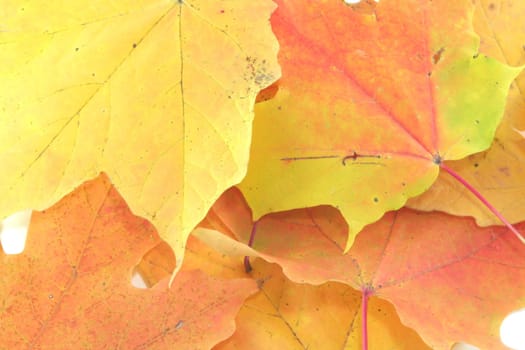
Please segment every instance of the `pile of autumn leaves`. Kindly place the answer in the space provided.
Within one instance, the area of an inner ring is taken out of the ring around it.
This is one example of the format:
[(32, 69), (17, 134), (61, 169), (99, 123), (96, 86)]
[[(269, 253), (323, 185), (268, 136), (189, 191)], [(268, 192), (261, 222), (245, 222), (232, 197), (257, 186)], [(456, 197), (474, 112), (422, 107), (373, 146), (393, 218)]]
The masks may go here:
[[(249, 349), (362, 349), (365, 337), (371, 349), (449, 349), (455, 342), (464, 341), (485, 349), (500, 349), (498, 327), (507, 313), (525, 306), (525, 247), (465, 187), (441, 168), (457, 173), (524, 233), (525, 141), (518, 131), (524, 129), (523, 78), (517, 77), (521, 70), (499, 63), (523, 64), (521, 48), (525, 33), (510, 27), (525, 9), (467, 1), (421, 0), (366, 2), (353, 8), (341, 1), (305, 2), (301, 0), (209, 2), (187, 0), (180, 2), (123, 1), (119, 4), (90, 6), (84, 0), (57, 6), (42, 2), (22, 7), (14, 1), (5, 6), (8, 20), (0, 33), (2, 91), (0, 101), (0, 159), (11, 171), (0, 176), (1, 216), (27, 207), (45, 209), (33, 214), (25, 252), (15, 256), (1, 255), (0, 302), (0, 348)], [(138, 271), (150, 288), (142, 291), (130, 285), (131, 272)], [(50, 16), (35, 16), (45, 10)]]

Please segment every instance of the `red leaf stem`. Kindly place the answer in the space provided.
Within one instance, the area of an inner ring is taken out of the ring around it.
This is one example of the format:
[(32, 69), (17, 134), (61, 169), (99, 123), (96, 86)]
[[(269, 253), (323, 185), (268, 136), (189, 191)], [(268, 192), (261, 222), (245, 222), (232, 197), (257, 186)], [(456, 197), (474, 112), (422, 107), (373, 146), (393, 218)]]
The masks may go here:
[[(252, 227), (248, 244), (248, 246), (252, 247), (255, 235), (257, 225), (258, 221), (255, 221)], [(245, 256), (244, 259), (244, 264), (246, 273), (248, 273), (252, 271), (252, 268), (250, 263), (249, 256)]]
[(525, 245), (525, 238), (521, 234), (501, 213), (484, 198), (482, 194), (478, 191), (469, 183), (457, 173), (442, 162), (439, 166), (448, 173), (458, 181), (464, 186), (482, 202), (495, 216), (497, 216), (502, 223), (513, 232), (516, 237)]

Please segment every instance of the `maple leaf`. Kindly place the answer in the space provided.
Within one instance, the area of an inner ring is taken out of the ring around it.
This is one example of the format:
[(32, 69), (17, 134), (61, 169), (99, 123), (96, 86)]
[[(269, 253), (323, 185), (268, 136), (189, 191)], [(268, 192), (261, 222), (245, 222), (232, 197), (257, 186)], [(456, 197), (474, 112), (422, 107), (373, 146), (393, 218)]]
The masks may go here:
[[(525, 144), (515, 129), (525, 129), (523, 114), (525, 103), (523, 92), (525, 88), (525, 75), (521, 74), (511, 86), (504, 118), (496, 133), (494, 142), (489, 150), (449, 164), (455, 171), (460, 173), (467, 181), (475, 186), (490, 203), (500, 210), (503, 215), (511, 222), (519, 222), (525, 220), (523, 208), (525, 203)], [(525, 1), (512, 2), (476, 2), (476, 9), (474, 17), (474, 27), (481, 38), (480, 51), (512, 65), (523, 65), (525, 61), (523, 54), (525, 39), (525, 32), (522, 28), (522, 19), (525, 15)], [(501, 223), (497, 218), (462, 186), (445, 174), (440, 174), (437, 180), (427, 192), (409, 201), (406, 205), (419, 210), (440, 210), (456, 215), (475, 217), (478, 224), (484, 226)]]
[(275, 6), (270, 0), (247, 2), (243, 0), (229, 1), (129, 1), (110, 2), (84, 0), (63, 3), (6, 1), (2, 3), (3, 20), (0, 32), (0, 74), (2, 81), (0, 100), (0, 161), (7, 170), (0, 175), (0, 219), (22, 208), (47, 208), (81, 183), (103, 171), (107, 173), (134, 212), (151, 220), (165, 240), (175, 249), (178, 259), (182, 259), (186, 239), (190, 231), (204, 216), (217, 197), (227, 188), (241, 180), (245, 174), (248, 160), (254, 101), (258, 91), (273, 82), (280, 75), (276, 55), (278, 44), (271, 32), (269, 17)]
[[(231, 189), (220, 198), (201, 225), (214, 228), (229, 235), (198, 235), (219, 251), (232, 244), (229, 237), (235, 236), (242, 242), (250, 241), (260, 257), (281, 266), (285, 275), (294, 282), (320, 284), (329, 281), (341, 282), (363, 292), (363, 305), (370, 296), (386, 299), (394, 305), (403, 324), (416, 330), (425, 342), (433, 349), (449, 349), (453, 342), (463, 340), (486, 349), (503, 349), (498, 337), (499, 327), (504, 317), (511, 311), (525, 306), (523, 291), (525, 285), (525, 246), (516, 244), (511, 232), (504, 227), (479, 228), (472, 219), (455, 217), (442, 213), (422, 213), (407, 209), (388, 213), (379, 221), (365, 228), (347, 254), (343, 254), (348, 227), (340, 213), (332, 207), (326, 206), (269, 214), (257, 221), (255, 235), (251, 237), (251, 212), (238, 189)], [(369, 328), (370, 339), (380, 335), (373, 328)], [(517, 227), (525, 229), (525, 223), (520, 223)]]
[(257, 104), (250, 163), (247, 176), (240, 185), (257, 218), (266, 213), (329, 203), (339, 208), (351, 227), (346, 248), (350, 247), (356, 233), (367, 224), (376, 220), (386, 211), (400, 208), (408, 198), (424, 192), (436, 179), (443, 160), (455, 160), (488, 148), (501, 117), (509, 85), (522, 68), (510, 68), (478, 52), (478, 38), (472, 30), (471, 20), (473, 7), (470, 1), (438, 1), (412, 0), (402, 3), (390, 0), (380, 1), (370, 15), (355, 12), (341, 1), (317, 1), (306, 4), (301, 0), (278, 1), (278, 8), (272, 17), (272, 26), (281, 46), (279, 59), (283, 72), (278, 91), (273, 99)]
[[(360, 292), (342, 284), (332, 282), (317, 286), (293, 283), (284, 276), (278, 266), (259, 260), (254, 263), (253, 278), (260, 280), (261, 292), (247, 299), (236, 319), (237, 329), (233, 336), (214, 347), (215, 350), (238, 349), (336, 349), (361, 350), (360, 323), (360, 314), (359, 310), (361, 302)], [(369, 326), (378, 336), (370, 338), (370, 348), (380, 350), (397, 349), (415, 350), (431, 350), (413, 330), (402, 325), (392, 304), (378, 298), (371, 298), (369, 306)]]
[(78, 348), (173, 349), (207, 349), (232, 334), (235, 328), (234, 319), (245, 298), (257, 290), (256, 282), (246, 279), (227, 279), (209, 276), (203, 272), (183, 266), (168, 289), (168, 276), (149, 290), (136, 289), (130, 284), (131, 271), (144, 252), (158, 245), (161, 241), (153, 227), (145, 220), (133, 215), (123, 200), (104, 175), (83, 185), (51, 208), (41, 213), (34, 213), (29, 232), (29, 239), (24, 253), (20, 255), (6, 255), (0, 252), (0, 300), (1, 324), (0, 349), (65, 349)]

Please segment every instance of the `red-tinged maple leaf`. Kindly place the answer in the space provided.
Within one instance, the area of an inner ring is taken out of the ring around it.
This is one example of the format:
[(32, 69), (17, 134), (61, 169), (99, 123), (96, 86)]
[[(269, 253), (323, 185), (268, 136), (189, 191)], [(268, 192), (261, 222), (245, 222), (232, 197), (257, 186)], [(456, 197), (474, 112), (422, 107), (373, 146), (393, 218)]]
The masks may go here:
[[(262, 217), (256, 224), (256, 231), (252, 230), (251, 213), (238, 190), (232, 188), (220, 198), (202, 225), (227, 232), (230, 237), (234, 235), (242, 242), (250, 241), (259, 255), (268, 261), (280, 264), (287, 277), (296, 282), (318, 284), (328, 281), (338, 281), (362, 291), (364, 305), (370, 296), (383, 298), (393, 303), (403, 323), (415, 329), (433, 349), (449, 349), (454, 341), (466, 341), (486, 349), (503, 349), (498, 336), (498, 328), (506, 314), (525, 305), (525, 246), (515, 244), (515, 239), (505, 227), (478, 228), (472, 219), (455, 217), (442, 213), (422, 213), (407, 209), (388, 213), (379, 221), (365, 228), (347, 254), (343, 254), (348, 227), (343, 218), (333, 207), (324, 206), (272, 214)], [(206, 236), (208, 242), (220, 250), (223, 245), (231, 245), (230, 238), (224, 241), (226, 236)], [(374, 328), (369, 328), (369, 337), (375, 337)], [(525, 222), (516, 226), (525, 230)]]
[(235, 330), (234, 319), (245, 298), (257, 290), (256, 283), (246, 279), (226, 279), (208, 276), (204, 272), (183, 267), (169, 290), (167, 277), (149, 290), (135, 289), (130, 282), (132, 268), (147, 250), (159, 244), (160, 240), (152, 225), (131, 213), (122, 198), (110, 184), (104, 175), (81, 186), (50, 209), (33, 215), (27, 246), (23, 254), (14, 256), (0, 253), (0, 312), (1, 316), (0, 349), (208, 349), (231, 334)]
[[(515, 130), (525, 130), (525, 74), (520, 74), (511, 86), (503, 120), (497, 130), (493, 144), (487, 151), (450, 163), (451, 167), (470, 183), (474, 185), (489, 202), (498, 209), (511, 222), (519, 222), (525, 220), (525, 170), (525, 141)], [(474, 28), (481, 38), (480, 51), (510, 65), (525, 65), (524, 45), (525, 41), (525, 32), (522, 19), (525, 18), (525, 1), (476, 1), (476, 10), (474, 14)], [(441, 174), (430, 189), (421, 196), (415, 198), (407, 203), (410, 207), (420, 210), (440, 210), (454, 215), (475, 217), (479, 225), (486, 226), (500, 223), (499, 219), (477, 200), (460, 184), (446, 174)]]
[(333, 205), (340, 209), (350, 228), (347, 250), (358, 232), (366, 225), (379, 219), (386, 211), (400, 208), (407, 200), (427, 190), (437, 177), (440, 169), (453, 172), (443, 161), (459, 159), (488, 148), (501, 118), (510, 83), (521, 70), (504, 65), (478, 52), (479, 39), (472, 29), (473, 6), (471, 0), (410, 0), (406, 1), (382, 0), (372, 9), (357, 11), (340, 1), (324, 1), (278, 0), (278, 8), (272, 17), (272, 26), (281, 46), (279, 58), (283, 73), (275, 97), (257, 104), (251, 155), (247, 176), (240, 185), (257, 218), (269, 212), (327, 204)]
[[(261, 292), (247, 299), (236, 319), (237, 329), (233, 336), (216, 346), (214, 350), (248, 349), (253, 350), (280, 349), (293, 350), (316, 349), (330, 350), (334, 349), (361, 350), (360, 309), (361, 300), (360, 292), (344, 284), (331, 282), (316, 286), (292, 282), (284, 276), (279, 266), (258, 260), (254, 264), (252, 277), (260, 281)], [(381, 298), (372, 298), (370, 301), (368, 319), (369, 326), (374, 332), (370, 339), (370, 349), (379, 350), (431, 350), (424, 343), (414, 330), (402, 325), (393, 306)]]

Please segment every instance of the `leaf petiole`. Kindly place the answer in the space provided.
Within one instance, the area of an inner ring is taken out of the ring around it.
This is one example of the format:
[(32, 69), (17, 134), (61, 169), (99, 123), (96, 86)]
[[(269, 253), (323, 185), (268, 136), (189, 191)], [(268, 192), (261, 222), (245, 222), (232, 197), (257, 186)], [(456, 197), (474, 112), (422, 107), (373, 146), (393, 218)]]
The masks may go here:
[(442, 162), (439, 162), (440, 167), (448, 173), (464, 186), (482, 202), (508, 229), (524, 244), (525, 244), (525, 238), (521, 234), (501, 213), (485, 199), (479, 191), (478, 191), (469, 183), (457, 173)]
[(367, 320), (368, 300), (373, 291), (370, 287), (367, 286), (362, 289), (362, 320), (361, 318), (362, 324), (362, 350), (368, 350), (368, 337)]
[[(258, 221), (255, 221), (252, 227), (252, 228), (249, 239), (248, 246), (251, 247), (252, 247), (256, 231), (256, 226), (257, 228)], [(244, 258), (244, 262), (245, 272), (248, 273), (252, 271), (252, 267), (250, 263), (249, 256), (245, 256)]]

